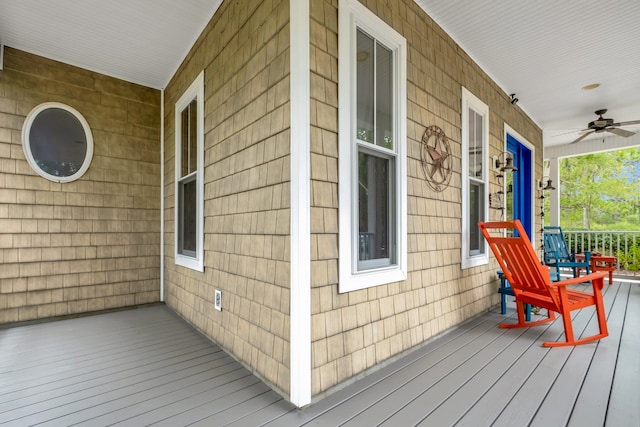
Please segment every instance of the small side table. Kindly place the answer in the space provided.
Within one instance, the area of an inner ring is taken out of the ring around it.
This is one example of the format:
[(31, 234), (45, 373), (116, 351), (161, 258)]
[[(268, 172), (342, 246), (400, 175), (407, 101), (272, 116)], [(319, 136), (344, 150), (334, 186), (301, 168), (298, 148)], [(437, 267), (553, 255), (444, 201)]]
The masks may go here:
[[(600, 271), (607, 271), (609, 274), (609, 285), (611, 285), (613, 281), (613, 272), (614, 272), (617, 259), (615, 256), (595, 255), (592, 252), (590, 260), (590, 267), (591, 271), (595, 272)], [(576, 261), (580, 260), (584, 261), (585, 254), (575, 254)], [(577, 270), (577, 276), (581, 275), (580, 274), (580, 269)]]

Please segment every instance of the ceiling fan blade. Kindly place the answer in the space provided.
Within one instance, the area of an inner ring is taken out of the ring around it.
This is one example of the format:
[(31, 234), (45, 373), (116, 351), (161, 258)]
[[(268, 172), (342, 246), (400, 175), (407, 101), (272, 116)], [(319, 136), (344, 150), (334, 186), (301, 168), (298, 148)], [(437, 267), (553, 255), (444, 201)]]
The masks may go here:
[(635, 134), (635, 132), (633, 132), (617, 128), (610, 127), (605, 129), (605, 131), (607, 131), (623, 137), (629, 137)]
[(592, 131), (588, 131), (590, 132), (586, 132), (576, 139), (569, 144), (573, 144), (576, 143), (580, 141), (586, 137), (590, 134), (594, 132)]
[(631, 121), (614, 123), (613, 126), (620, 126), (633, 125), (640, 124), (640, 120), (633, 120), (635, 121)]

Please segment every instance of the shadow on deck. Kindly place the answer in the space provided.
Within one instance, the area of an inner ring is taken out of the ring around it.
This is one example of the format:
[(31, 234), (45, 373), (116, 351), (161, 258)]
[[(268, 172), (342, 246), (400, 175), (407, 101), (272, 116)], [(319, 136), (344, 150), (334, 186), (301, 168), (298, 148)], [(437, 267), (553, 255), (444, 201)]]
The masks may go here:
[[(562, 321), (534, 328), (515, 330), (498, 329), (497, 324), (506, 320), (496, 309), (476, 318), (347, 387), (299, 411), (163, 305), (0, 330), (0, 425), (127, 425), (286, 426), (315, 425), (325, 426), (422, 425), (442, 426), (527, 425), (640, 426), (640, 341), (637, 336), (640, 325), (640, 284), (618, 281), (604, 289), (610, 336), (600, 342), (574, 347), (549, 349), (541, 346), (542, 341), (563, 339)], [(592, 334), (598, 327), (592, 307), (574, 314), (575, 333)], [(512, 302), (508, 314), (513, 318), (515, 310)]]

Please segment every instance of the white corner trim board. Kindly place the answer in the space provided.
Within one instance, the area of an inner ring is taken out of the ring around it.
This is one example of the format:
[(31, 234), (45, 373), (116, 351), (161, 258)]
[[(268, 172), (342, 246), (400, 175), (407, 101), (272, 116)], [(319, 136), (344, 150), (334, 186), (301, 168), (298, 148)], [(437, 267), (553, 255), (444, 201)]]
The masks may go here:
[(298, 407), (308, 405), (311, 401), (311, 332), (310, 213), (310, 44), (309, 0), (290, 0), (290, 90), (291, 98), (290, 135), (291, 201), (290, 242), (291, 248), (290, 273), (290, 401)]

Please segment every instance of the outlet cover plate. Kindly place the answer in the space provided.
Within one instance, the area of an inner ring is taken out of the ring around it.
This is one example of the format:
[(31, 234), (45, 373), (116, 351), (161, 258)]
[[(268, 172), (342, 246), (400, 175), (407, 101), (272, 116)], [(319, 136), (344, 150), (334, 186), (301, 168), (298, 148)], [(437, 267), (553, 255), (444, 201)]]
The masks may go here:
[(221, 291), (216, 289), (214, 295), (214, 308), (219, 311), (221, 311), (222, 307), (222, 295)]

